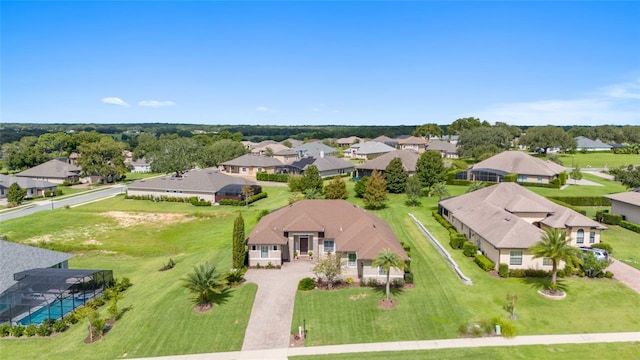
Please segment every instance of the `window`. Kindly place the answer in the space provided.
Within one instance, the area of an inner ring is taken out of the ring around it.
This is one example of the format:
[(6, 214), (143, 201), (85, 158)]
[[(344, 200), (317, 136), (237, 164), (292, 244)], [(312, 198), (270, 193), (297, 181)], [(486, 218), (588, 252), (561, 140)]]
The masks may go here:
[(261, 245), (261, 258), (268, 258), (269, 256), (269, 246), (267, 245)]
[(543, 266), (552, 266), (553, 264), (553, 262), (551, 258), (545, 258), (547, 257), (543, 258)]
[(241, 170), (242, 173), (246, 173), (247, 172), (247, 168), (245, 167), (244, 166)]
[(378, 266), (378, 275), (385, 275), (386, 277), (387, 273), (384, 268), (383, 268), (380, 266)]
[(595, 235), (596, 235), (595, 231), (592, 231), (590, 232), (589, 243), (593, 244), (594, 242), (595, 244)]
[(334, 252), (335, 250), (335, 245), (334, 240), (324, 240), (324, 251), (325, 253)]
[(576, 242), (579, 244), (583, 244), (584, 242), (584, 231), (583, 229), (579, 229), (577, 232), (577, 237)]
[(543, 177), (539, 176), (537, 178), (537, 183), (542, 183), (542, 178)]
[(274, 245), (273, 248), (274, 251), (278, 251), (278, 246), (276, 245)]
[(527, 180), (527, 176), (525, 175), (518, 175), (517, 180), (517, 182), (526, 182)]
[(346, 264), (350, 267), (355, 267), (357, 264), (357, 254), (355, 253), (348, 253), (348, 264)]
[(509, 264), (512, 265), (522, 265), (522, 261), (523, 253), (522, 251), (510, 251), (510, 260)]

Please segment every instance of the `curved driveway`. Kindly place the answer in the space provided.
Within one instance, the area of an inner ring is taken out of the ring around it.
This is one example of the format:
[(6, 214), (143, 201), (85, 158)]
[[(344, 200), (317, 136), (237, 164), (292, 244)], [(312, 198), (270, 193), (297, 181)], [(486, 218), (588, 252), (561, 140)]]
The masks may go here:
[(290, 339), (292, 318), (296, 291), (299, 280), (306, 277), (316, 277), (311, 271), (312, 263), (304, 259), (287, 263), (280, 269), (249, 269), (245, 275), (246, 281), (256, 283), (258, 287), (248, 325), (245, 334), (242, 350), (254, 350), (288, 348)]

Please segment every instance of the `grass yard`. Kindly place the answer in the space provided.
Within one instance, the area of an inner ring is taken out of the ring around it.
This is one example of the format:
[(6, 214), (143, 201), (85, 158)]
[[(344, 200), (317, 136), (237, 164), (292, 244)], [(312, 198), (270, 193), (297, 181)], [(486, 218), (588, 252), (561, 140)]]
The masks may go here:
[(594, 186), (572, 185), (573, 180), (568, 178), (567, 183), (569, 186), (563, 189), (544, 188), (534, 187), (525, 187), (529, 190), (543, 196), (598, 196), (615, 193), (623, 192), (628, 190), (627, 188), (618, 182), (605, 179), (598, 176), (582, 172), (583, 179), (591, 181), (599, 184), (602, 186)]
[(444, 349), (421, 351), (351, 353), (347, 354), (290, 357), (290, 359), (307, 360), (356, 360), (360, 359), (373, 360), (385, 360), (389, 359), (400, 360), (420, 359), (425, 360), (455, 360), (472, 358), (476, 359), (509, 360), (519, 359), (528, 360), (532, 359), (543, 360), (550, 359), (577, 360), (624, 359), (640, 359), (640, 343), (604, 343), (582, 344), (540, 345), (504, 347), (467, 348), (455, 349)]
[(559, 154), (559, 157), (565, 167), (572, 167), (572, 161), (574, 165), (583, 168), (604, 168), (605, 166), (611, 169), (631, 164), (636, 165), (640, 164), (640, 155), (634, 154), (624, 154), (602, 153), (578, 153), (574, 154)]
[(612, 257), (633, 267), (640, 270), (640, 234), (631, 231), (615, 225), (605, 225), (609, 228), (601, 234), (601, 239), (604, 243), (608, 243), (612, 245), (613, 249)]

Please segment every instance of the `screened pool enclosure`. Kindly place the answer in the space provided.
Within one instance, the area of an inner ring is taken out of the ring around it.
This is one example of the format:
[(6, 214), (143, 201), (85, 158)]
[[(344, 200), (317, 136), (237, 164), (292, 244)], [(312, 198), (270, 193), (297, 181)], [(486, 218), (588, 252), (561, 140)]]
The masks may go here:
[(64, 269), (56, 268), (38, 268), (19, 272), (14, 274), (14, 279), (16, 283), (0, 295), (0, 323), (7, 322), (20, 325), (39, 324), (48, 319), (59, 319), (92, 298), (101, 294), (105, 289), (113, 284), (113, 274), (111, 270)]

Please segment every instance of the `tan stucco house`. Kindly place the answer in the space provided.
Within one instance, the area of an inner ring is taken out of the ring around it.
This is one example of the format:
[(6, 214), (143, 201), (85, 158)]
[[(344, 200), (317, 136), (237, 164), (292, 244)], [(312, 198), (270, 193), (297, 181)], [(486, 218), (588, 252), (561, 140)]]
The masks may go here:
[(70, 163), (56, 159), (51, 160), (28, 169), (15, 175), (19, 177), (41, 180), (56, 184), (60, 184), (66, 181), (70, 183), (80, 182), (81, 168)]
[[(276, 210), (262, 218), (251, 232), (247, 239), (249, 251), (249, 266), (266, 266), (270, 263), (275, 266), (292, 261), (314, 261), (330, 254), (338, 254), (344, 262), (343, 278), (351, 277), (356, 281), (375, 279), (381, 282), (386, 281), (386, 275), (382, 270), (372, 266), (372, 262), (376, 255), (384, 249), (390, 249), (408, 261), (408, 256), (390, 227), (386, 222), (361, 208), (343, 200), (302, 200), (286, 207)], [(390, 275), (392, 279), (397, 278), (402, 279), (404, 275), (403, 271), (392, 269)], [(297, 253), (300, 260), (294, 259)]]
[(439, 202), (439, 213), (470, 241), (478, 246), (479, 250), (496, 264), (496, 270), (500, 263), (507, 263), (511, 269), (536, 269), (551, 270), (551, 262), (547, 259), (534, 259), (527, 249), (540, 240), (544, 229), (555, 228), (566, 232), (572, 246), (589, 246), (599, 243), (601, 230), (606, 229), (599, 223), (572, 210), (554, 203), (547, 199), (530, 191), (515, 183), (502, 183)]
[(398, 148), (402, 150), (413, 150), (419, 153), (422, 153), (426, 151), (428, 141), (421, 137), (410, 136), (403, 138), (398, 138), (397, 143)]
[(527, 182), (547, 184), (557, 177), (566, 170), (564, 167), (549, 160), (544, 161), (520, 151), (504, 151), (472, 166), (466, 170), (466, 179), (477, 181), (500, 182), (504, 181), (504, 175), (511, 174), (517, 174), (517, 182)]
[(364, 176), (371, 176), (372, 172), (375, 170), (379, 172), (383, 175), (388, 165), (394, 159), (398, 157), (401, 161), (404, 169), (410, 176), (416, 173), (417, 162), (420, 156), (415, 150), (396, 150), (382, 155), (374, 159), (358, 165), (356, 167), (357, 176), (360, 178)]
[(242, 176), (255, 179), (258, 172), (274, 173), (276, 166), (283, 165), (281, 161), (273, 157), (269, 157), (262, 155), (245, 154), (239, 157), (222, 163), (222, 172), (232, 175)]
[(626, 192), (607, 195), (603, 196), (611, 200), (611, 213), (622, 215), (625, 220), (636, 224), (640, 224), (640, 188)]

